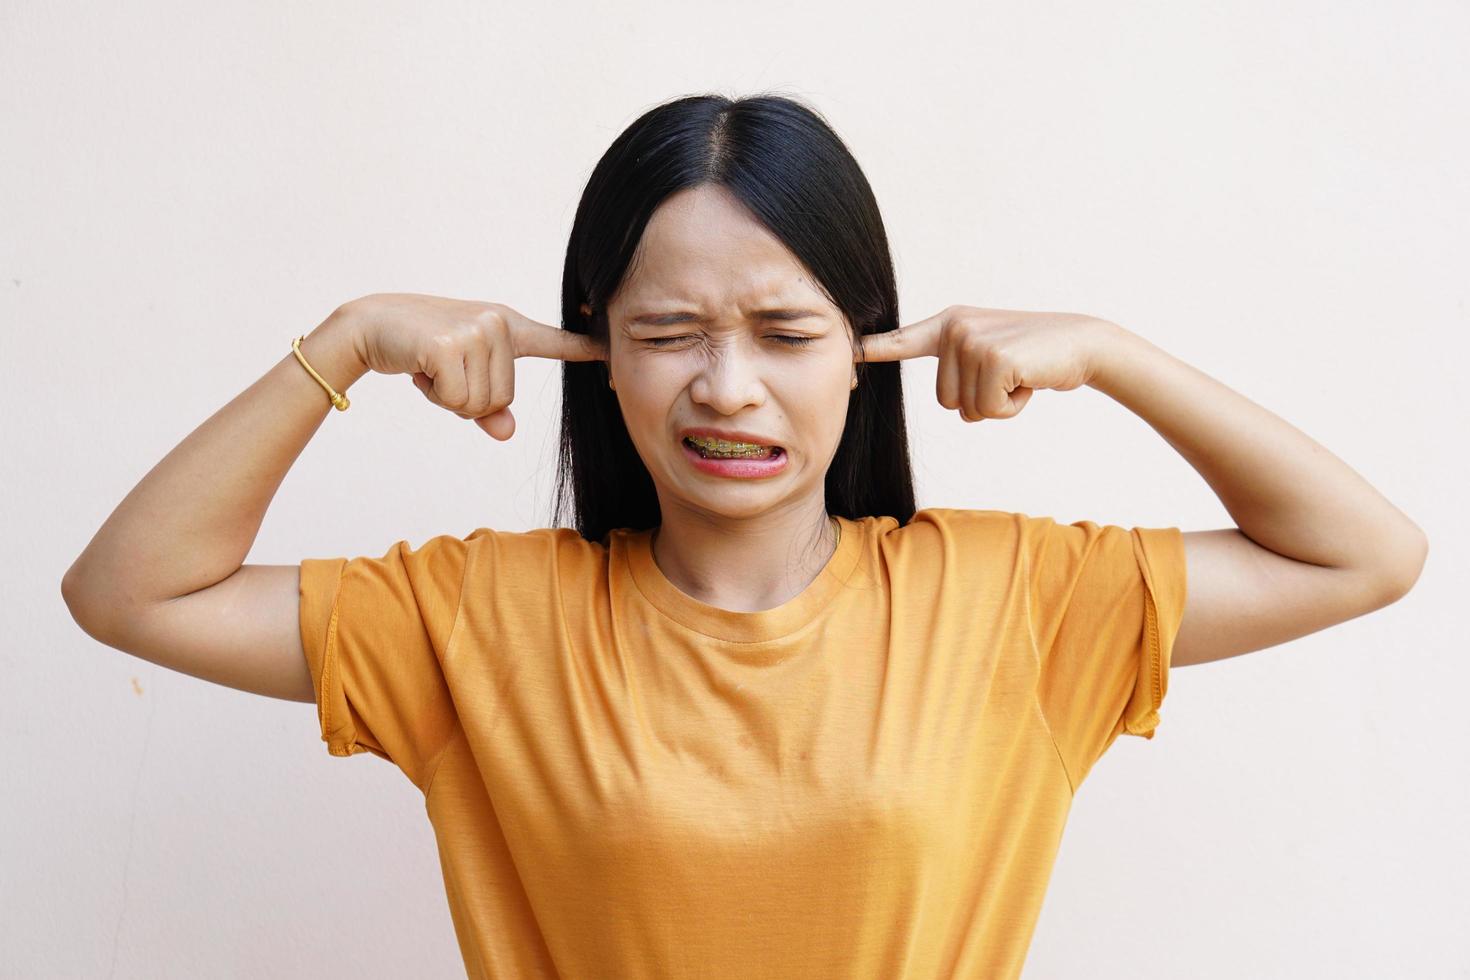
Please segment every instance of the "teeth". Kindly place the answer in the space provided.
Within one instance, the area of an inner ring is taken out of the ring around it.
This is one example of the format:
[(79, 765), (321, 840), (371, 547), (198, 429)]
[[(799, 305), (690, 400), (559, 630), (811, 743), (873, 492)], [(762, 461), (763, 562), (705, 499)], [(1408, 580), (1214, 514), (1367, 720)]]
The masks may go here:
[(764, 446), (741, 442), (736, 442), (706, 437), (687, 437), (687, 441), (706, 457), (765, 457), (773, 454), (773, 447)]

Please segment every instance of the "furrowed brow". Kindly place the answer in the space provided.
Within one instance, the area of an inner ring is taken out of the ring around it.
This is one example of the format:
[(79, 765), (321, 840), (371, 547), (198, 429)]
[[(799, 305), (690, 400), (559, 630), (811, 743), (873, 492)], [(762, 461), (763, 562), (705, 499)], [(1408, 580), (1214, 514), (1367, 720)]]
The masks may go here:
[[(691, 312), (677, 312), (661, 314), (650, 313), (637, 315), (631, 318), (630, 323), (662, 326), (688, 322), (703, 322), (707, 319)], [(753, 315), (756, 319), (784, 321), (821, 317), (820, 313), (812, 310), (795, 308), (776, 308), (755, 311)]]

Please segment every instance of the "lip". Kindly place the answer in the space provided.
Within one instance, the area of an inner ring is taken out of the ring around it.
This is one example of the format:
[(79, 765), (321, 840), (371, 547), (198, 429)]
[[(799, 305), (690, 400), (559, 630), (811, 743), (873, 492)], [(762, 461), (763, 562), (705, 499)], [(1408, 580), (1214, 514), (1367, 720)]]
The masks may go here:
[(680, 452), (686, 457), (695, 469), (712, 476), (743, 479), (757, 479), (771, 477), (783, 472), (788, 464), (788, 454), (783, 450), (778, 456), (766, 459), (745, 458), (720, 459), (703, 457), (680, 439)]
[(721, 439), (733, 442), (742, 442), (765, 446), (781, 446), (770, 438), (761, 434), (739, 430), (724, 430), (706, 427), (693, 427), (683, 429), (678, 433), (681, 441), (687, 437), (701, 437)]

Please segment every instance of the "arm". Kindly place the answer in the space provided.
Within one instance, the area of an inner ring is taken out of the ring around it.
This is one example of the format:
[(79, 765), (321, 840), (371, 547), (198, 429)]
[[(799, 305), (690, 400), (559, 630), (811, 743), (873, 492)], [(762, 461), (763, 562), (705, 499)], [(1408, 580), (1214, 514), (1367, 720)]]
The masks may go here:
[(1114, 323), (1086, 314), (1013, 310), (953, 305), (934, 315), (893, 330), (863, 336), (856, 357), (872, 362), (938, 356), (936, 392), (940, 404), (970, 421), (1015, 418), (1038, 388), (1072, 390), (1085, 384), (1103, 392), (1144, 419), (1202, 475), (1240, 526), (1236, 528), (1183, 533), (1187, 566), (1186, 608), (1170, 657), (1175, 666), (1214, 660), (1285, 642), (1387, 605), (1408, 592), (1428, 555), (1424, 532), (1343, 462), (1289, 424), (1215, 380)]
[(1103, 340), (1090, 384), (1145, 420), (1202, 475), (1246, 537), (1256, 544), (1288, 559), (1346, 571), (1405, 588), (1416, 579), (1426, 554), (1428, 540), (1421, 529), (1345, 463), (1292, 425), (1207, 375), (1116, 324), (1103, 323)]
[[(213, 586), (241, 569), (275, 492), (332, 407), (325, 392), (289, 351), (266, 374), (205, 421), (150, 470), (116, 508), (64, 576), (61, 590), (74, 617), (93, 636), (109, 635), (113, 622), (125, 622), (137, 610)], [(302, 355), (335, 390), (343, 392), (369, 369), (357, 350), (353, 305), (344, 303), (301, 342)]]
[(1238, 529), (1185, 533), (1189, 581), (1187, 610), (1175, 648), (1175, 664), (1212, 660), (1283, 642), (1384, 606), (1405, 594), (1417, 579), (1428, 552), (1425, 532), (1345, 463), (1290, 424), (1216, 380), (1114, 323), (1098, 321), (1090, 386), (1110, 396), (1149, 424), (1199, 472), (1237, 523)]
[[(289, 352), (268, 373), (208, 419), (156, 465), (115, 510), (62, 580), (62, 594), (77, 624), (99, 641), (168, 668), (252, 692), (305, 701), (314, 700), (329, 613), (336, 628), (333, 572), (347, 568), (384, 570), (411, 584), (415, 569), (431, 566), (444, 574), (444, 562), (429, 562), (430, 554), (453, 556), (453, 544), (445, 541), (421, 556), (312, 564), (316, 577), (305, 575), (307, 564), (242, 565), (277, 488), (330, 409), (327, 394)], [(534, 321), (503, 304), (411, 293), (383, 293), (361, 297), (339, 307), (301, 343), (304, 357), (335, 391), (345, 390), (366, 372), (410, 373), (423, 396), (503, 441), (515, 430), (508, 408), (514, 393), (514, 360), (521, 355), (576, 360), (606, 359), (606, 349), (586, 336)], [(406, 617), (418, 615), (393, 593)], [(388, 582), (373, 582), (380, 600)]]

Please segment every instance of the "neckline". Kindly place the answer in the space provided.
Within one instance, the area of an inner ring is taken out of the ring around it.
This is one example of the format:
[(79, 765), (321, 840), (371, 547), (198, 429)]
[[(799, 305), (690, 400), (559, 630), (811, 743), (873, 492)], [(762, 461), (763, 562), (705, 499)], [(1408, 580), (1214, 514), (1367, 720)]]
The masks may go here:
[(752, 643), (776, 639), (794, 632), (811, 622), (845, 584), (860, 555), (864, 524), (833, 514), (839, 523), (840, 536), (835, 550), (816, 577), (798, 594), (779, 606), (760, 611), (734, 611), (708, 604), (683, 592), (666, 577), (655, 561), (651, 551), (652, 529), (638, 531), (620, 530), (628, 573), (637, 589), (648, 602), (669, 618), (687, 628), (713, 638), (734, 642)]

